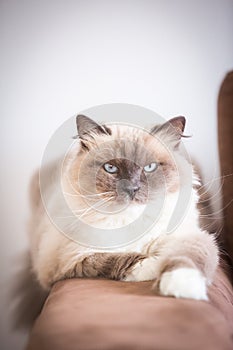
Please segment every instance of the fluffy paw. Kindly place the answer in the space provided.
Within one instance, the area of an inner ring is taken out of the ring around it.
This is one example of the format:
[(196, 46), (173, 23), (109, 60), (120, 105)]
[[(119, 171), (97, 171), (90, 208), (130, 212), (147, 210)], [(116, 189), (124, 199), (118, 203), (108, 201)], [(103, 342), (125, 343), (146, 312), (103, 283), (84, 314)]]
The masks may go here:
[(160, 280), (159, 289), (161, 294), (167, 296), (173, 296), (177, 298), (187, 298), (199, 300), (208, 300), (206, 286), (206, 280), (199, 270), (191, 268), (181, 268), (168, 272), (163, 273)]
[(145, 281), (154, 280), (156, 277), (156, 270), (157, 272), (156, 263), (156, 258), (152, 257), (148, 258), (146, 258), (143, 260), (135, 264), (133, 268), (129, 274), (124, 278), (124, 281), (132, 281), (136, 282), (141, 281)]

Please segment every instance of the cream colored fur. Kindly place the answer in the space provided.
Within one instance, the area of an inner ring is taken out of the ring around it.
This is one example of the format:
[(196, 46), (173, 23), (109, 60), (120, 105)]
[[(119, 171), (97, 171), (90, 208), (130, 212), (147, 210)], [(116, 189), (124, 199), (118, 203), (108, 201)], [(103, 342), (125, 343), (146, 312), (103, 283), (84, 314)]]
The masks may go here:
[[(187, 298), (206, 299), (206, 281), (211, 282), (218, 263), (218, 252), (214, 237), (199, 228), (199, 214), (197, 208), (198, 195), (197, 190), (193, 187), (189, 205), (182, 220), (176, 230), (170, 234), (166, 233), (168, 223), (172, 212), (175, 207), (180, 188), (176, 184), (171, 182), (167, 192), (163, 212), (154, 226), (140, 239), (123, 247), (112, 250), (106, 250), (106, 253), (111, 252), (121, 253), (136, 252), (147, 255), (148, 259), (138, 263), (129, 275), (123, 278), (127, 281), (141, 281), (150, 279), (157, 281), (155, 287), (161, 294)], [(84, 258), (102, 250), (85, 247), (72, 240), (56, 228), (44, 209), (40, 196), (38, 185), (38, 174), (36, 174), (32, 183), (32, 212), (29, 226), (31, 254), (33, 269), (43, 289), (49, 290), (54, 282), (64, 278), (77, 264), (82, 262)], [(135, 204), (118, 214), (107, 216), (92, 210), (89, 215), (83, 217), (81, 221), (100, 228), (114, 228), (121, 227), (135, 220), (142, 212), (143, 205)], [(56, 190), (57, 181), (59, 181), (59, 170), (54, 163), (48, 170), (46, 190), (49, 197), (50, 215), (61, 215), (62, 210), (59, 206)], [(73, 169), (78, 145), (70, 152), (64, 164), (64, 174), (68, 176), (71, 183), (63, 175), (62, 184), (64, 192), (75, 194), (73, 187)], [(166, 148), (153, 139), (148, 142), (142, 133), (141, 141), (145, 146), (158, 149), (158, 153), (161, 161), (167, 160), (168, 155)], [(85, 208), (85, 203), (82, 198), (78, 199), (74, 196), (67, 196), (66, 200), (72, 209), (77, 208), (81, 209)], [(119, 127), (113, 130), (113, 138), (120, 139), (129, 136), (128, 128)], [(178, 155), (177, 160), (181, 165), (182, 170), (186, 168), (187, 161)], [(98, 136), (102, 143), (109, 136)], [(197, 185), (197, 178), (193, 172), (193, 184)], [(187, 280), (189, 284), (187, 289), (182, 279)], [(201, 263), (196, 261), (196, 257), (201, 256)], [(79, 162), (80, 164), (84, 156), (80, 155)], [(178, 264), (172, 262), (178, 259)], [(182, 264), (182, 257), (186, 259)], [(138, 137), (137, 132), (133, 137)], [(77, 170), (79, 164), (75, 164)], [(98, 144), (98, 137), (95, 136)], [(74, 232), (77, 227), (73, 227)]]

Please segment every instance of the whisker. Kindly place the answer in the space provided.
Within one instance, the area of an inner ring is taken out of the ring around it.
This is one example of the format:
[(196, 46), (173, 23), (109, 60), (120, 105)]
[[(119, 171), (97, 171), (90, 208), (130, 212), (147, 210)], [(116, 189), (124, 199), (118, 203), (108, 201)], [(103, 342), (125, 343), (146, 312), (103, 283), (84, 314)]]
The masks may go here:
[(68, 230), (74, 228), (76, 223), (78, 222), (80, 218), (87, 214), (89, 214), (92, 209), (96, 209), (101, 207), (111, 200), (112, 199), (115, 197), (111, 197), (106, 200), (106, 201), (99, 203), (98, 207), (91, 207), (87, 209), (86, 210), (82, 215), (76, 216), (74, 220), (67, 225), (67, 228)]
[[(201, 203), (211, 200), (215, 197), (218, 196), (218, 195), (221, 191), (223, 186), (223, 182), (222, 182), (217, 191), (217, 192), (214, 193), (214, 195), (207, 196), (209, 197), (206, 199), (200, 200), (199, 203)], [(204, 192), (200, 194), (200, 198), (202, 198), (203, 195), (207, 193), (205, 192)]]
[[(211, 186), (214, 182), (219, 180), (223, 180), (227, 177), (229, 177), (233, 175), (233, 173), (224, 175), (214, 178), (212, 178), (212, 179), (201, 186), (200, 185), (200, 189), (205, 188), (206, 188), (206, 192), (205, 190), (204, 194), (208, 192), (211, 187)], [(206, 187), (207, 184), (210, 184), (207, 188)]]
[(217, 214), (223, 212), (223, 210), (227, 208), (233, 201), (233, 199), (231, 199), (229, 203), (219, 210), (213, 212), (209, 214), (204, 215), (206, 214), (202, 214), (199, 216), (205, 217), (209, 217)]
[(213, 209), (214, 203), (218, 203), (217, 199), (216, 201), (211, 201), (211, 199), (208, 199), (208, 200), (200, 202), (197, 203), (199, 204), (207, 202), (205, 203), (207, 204), (202, 204), (201, 208), (199, 210), (200, 213), (205, 210), (211, 211), (209, 212), (212, 213), (213, 211)]
[(94, 197), (94, 200), (96, 196), (97, 197), (101, 196), (105, 194), (112, 194), (115, 192), (111, 191), (109, 191), (107, 192), (98, 193), (94, 194), (84, 195), (78, 192), (76, 193), (78, 194), (74, 194), (67, 192), (62, 192), (65, 194), (69, 196), (77, 197), (88, 198), (89, 200), (89, 197)]
[[(108, 191), (100, 193), (94, 193), (94, 194), (90, 192), (89, 193), (91, 194), (82, 194), (76, 190), (71, 182), (69, 177), (67, 176), (69, 175), (65, 175), (71, 187), (75, 193), (73, 194), (72, 194), (68, 192), (63, 192), (64, 194), (72, 196), (79, 196), (84, 198), (89, 197), (100, 196), (104, 194), (112, 194), (115, 192), (111, 191)], [(85, 190), (83, 191), (88, 193), (89, 192), (85, 189), (82, 190)]]
[(79, 216), (78, 215), (78, 219), (79, 219), (85, 215), (90, 211), (94, 209), (96, 209), (100, 207), (111, 200), (112, 199), (114, 198), (112, 197), (111, 197), (106, 200), (100, 202), (100, 204), (98, 201), (96, 205), (89, 208), (88, 209), (88, 210)]
[[(222, 228), (223, 230), (223, 225), (219, 226), (219, 222), (216, 221), (218, 220), (212, 220), (214, 221), (208, 224), (204, 225), (202, 225), (200, 226), (201, 230), (205, 230), (210, 232), (210, 229), (212, 229), (211, 232), (213, 232), (218, 235), (219, 233), (220, 235)], [(214, 227), (217, 226), (219, 227)]]
[(69, 176), (66, 174), (65, 176), (69, 183), (71, 187), (76, 194), (78, 194), (77, 190), (76, 190), (70, 180)]
[(108, 202), (114, 198), (115, 197), (109, 197), (108, 199), (97, 202), (95, 206), (92, 206), (86, 209), (82, 214), (78, 216), (76, 214), (76, 216), (75, 220), (71, 223), (69, 224), (73, 225), (75, 221), (76, 222), (81, 218), (92, 211), (94, 208), (94, 210), (101, 207)]
[[(204, 194), (207, 192), (208, 192), (212, 185), (212, 182), (216, 175), (217, 171), (217, 166), (215, 163), (213, 174), (213, 178), (209, 181), (201, 186), (200, 187), (202, 190), (202, 187), (205, 187), (206, 191)], [(210, 184), (206, 189), (206, 186), (209, 182)]]
[[(78, 218), (82, 216), (92, 209), (95, 209), (99, 207), (99, 206), (104, 204), (108, 202), (112, 199), (114, 198), (114, 196), (110, 196), (112, 197), (102, 199), (102, 200), (97, 202), (95, 207), (94, 205), (89, 207), (90, 208), (76, 209), (72, 210), (74, 214), (81, 212), (82, 213)], [(58, 216), (55, 218), (71, 218), (75, 216), (72, 215), (68, 215), (70, 216)], [(75, 215), (76, 217), (78, 216), (76, 215)]]

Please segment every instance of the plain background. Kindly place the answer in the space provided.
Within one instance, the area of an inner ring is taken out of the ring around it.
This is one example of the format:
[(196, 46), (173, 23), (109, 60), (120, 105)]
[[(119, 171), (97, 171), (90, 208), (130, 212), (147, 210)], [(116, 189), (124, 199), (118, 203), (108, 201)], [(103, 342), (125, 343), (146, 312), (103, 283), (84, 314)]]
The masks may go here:
[[(211, 181), (212, 194), (216, 192), (219, 181), (213, 181), (219, 174), (217, 144), (217, 127), (216, 110), (219, 87), (226, 73), (233, 68), (233, 0), (204, 0), (106, 1), (66, 1), (2, 0), (0, 4), (1, 48), (0, 62), (1, 72), (1, 180), (1, 253), (0, 346), (2, 350), (22, 349), (25, 339), (23, 334), (10, 331), (6, 299), (8, 292), (8, 280), (14, 268), (14, 257), (27, 246), (25, 227), (28, 213), (27, 189), (30, 176), (34, 169), (39, 166), (43, 151), (51, 135), (62, 122), (84, 109), (104, 103), (121, 102), (136, 104), (152, 109), (165, 118), (181, 115), (186, 115), (188, 123), (187, 132), (194, 136), (188, 142), (188, 147), (203, 168), (205, 182)], [(215, 196), (213, 202), (220, 198)]]

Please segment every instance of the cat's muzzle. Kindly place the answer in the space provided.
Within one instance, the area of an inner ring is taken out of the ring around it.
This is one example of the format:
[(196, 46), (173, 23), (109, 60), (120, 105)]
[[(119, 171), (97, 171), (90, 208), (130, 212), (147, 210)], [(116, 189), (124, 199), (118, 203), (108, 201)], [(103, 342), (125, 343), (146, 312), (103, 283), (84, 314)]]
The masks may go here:
[(132, 182), (126, 179), (122, 179), (117, 182), (117, 193), (119, 198), (125, 199), (129, 199), (133, 200), (137, 193), (140, 189), (140, 184), (136, 183), (132, 183)]

